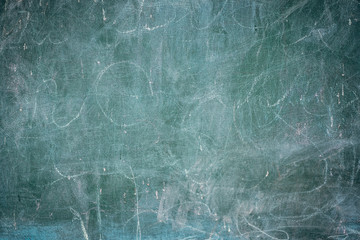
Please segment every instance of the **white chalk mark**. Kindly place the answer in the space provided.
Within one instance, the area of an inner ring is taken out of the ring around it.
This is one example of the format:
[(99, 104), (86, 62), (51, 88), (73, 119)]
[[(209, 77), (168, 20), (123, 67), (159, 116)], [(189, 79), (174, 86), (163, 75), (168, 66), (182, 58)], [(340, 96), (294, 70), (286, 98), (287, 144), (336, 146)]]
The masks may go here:
[(116, 30), (117, 32), (123, 34), (127, 34), (135, 32), (137, 29), (138, 28), (135, 28), (130, 30), (124, 31)]
[[(98, 75), (95, 85), (95, 88), (96, 100), (99, 107), (104, 116), (112, 123), (117, 126), (127, 127), (131, 126), (136, 125), (144, 121), (135, 122), (137, 123), (127, 124), (120, 124), (116, 121), (115, 121), (111, 115), (111, 113), (109, 114), (105, 111), (101, 103), (100, 104), (99, 96), (101, 96), (98, 91), (99, 85), (102, 80), (103, 75), (111, 68), (116, 65), (121, 64), (127, 64), (135, 66), (138, 69), (143, 73), (147, 81), (149, 82), (151, 81), (148, 81), (149, 78), (143, 68), (141, 67), (137, 64), (133, 62), (127, 61), (122, 61), (114, 63), (113, 63), (104, 68)], [(131, 96), (136, 98), (138, 97), (136, 96)]]
[(149, 86), (151, 94), (151, 96), (155, 95), (153, 94), (152, 81), (149, 81)]
[(284, 16), (280, 17), (277, 21), (274, 22), (281, 21), (282, 21), (286, 19), (292, 14), (299, 9), (303, 8), (307, 3), (310, 0), (305, 0), (301, 2), (299, 2), (295, 5), (287, 10), (283, 15)]
[[(272, 239), (279, 240), (281, 240), (279, 239), (281, 238), (278, 238), (274, 237), (267, 233), (263, 230), (252, 224), (244, 217), (243, 218), (246, 222), (247, 224), (261, 233)], [(275, 231), (284, 233), (286, 236), (286, 238), (285, 239), (281, 239), (282, 240), (288, 240), (289, 238), (289, 236), (287, 232), (282, 230), (272, 230), (270, 231)]]
[(103, 19), (104, 23), (107, 19), (105, 15), (105, 11), (103, 7), (102, 9)]
[(55, 170), (62, 178), (56, 180), (51, 183), (50, 185), (52, 185), (59, 181), (66, 179), (69, 180), (80, 177), (91, 173), (89, 172), (84, 172), (79, 174), (71, 175), (66, 175), (59, 170), (55, 164), (54, 162), (53, 165)]
[(276, 103), (272, 104), (271, 105), (268, 101), (268, 107), (274, 107), (278, 105), (285, 100), (285, 99), (289, 94), (292, 90), (292, 88), (291, 88), (287, 90), (282, 97), (283, 98), (278, 99)]
[(333, 117), (333, 116), (330, 117), (331, 123), (331, 129), (333, 126), (333, 122), (334, 124)]
[(75, 218), (79, 220), (80, 222), (83, 235), (86, 240), (90, 240), (89, 239), (85, 226), (85, 225), (81, 217), (80, 213), (76, 211), (76, 210), (71, 207), (70, 206), (70, 211), (74, 214)]
[[(222, 13), (224, 9), (227, 4), (227, 1), (229, 0), (226, 0), (223, 4), (222, 8), (219, 11), (211, 20), (206, 26), (202, 27), (198, 28), (200, 27), (195, 27), (193, 23), (193, 19), (191, 22), (192, 26), (198, 30), (204, 30), (210, 27), (213, 23)], [(192, 17), (193, 18), (195, 14), (194, 14), (193, 10), (191, 13)]]
[(84, 75), (83, 62), (81, 57), (80, 61), (81, 69), (82, 77), (84, 80)]
[(173, 17), (173, 18), (170, 19), (166, 22), (162, 24), (156, 26), (150, 27), (149, 27), (147, 23), (144, 25), (143, 29), (144, 29), (148, 31), (153, 31), (157, 29), (166, 27), (167, 26), (172, 22), (174, 21), (176, 17), (176, 12)]
[(100, 237), (99, 239), (101, 240), (102, 238), (102, 222), (100, 206), (100, 195), (102, 194), (102, 190), (99, 186), (99, 178), (97, 178), (97, 191), (98, 189), (96, 196), (96, 200), (97, 216), (97, 220), (99, 225)]
[(129, 165), (130, 170), (132, 175), (132, 179), (135, 187), (136, 203), (136, 210), (137, 220), (137, 224), (136, 239), (142, 240), (141, 239), (141, 229), (139, 215), (139, 203), (137, 189), (137, 185), (136, 183), (134, 174), (131, 166)]
[(67, 123), (63, 125), (60, 125), (55, 121), (54, 116), (55, 106), (53, 107), (52, 114), (52, 122), (59, 128), (63, 128), (67, 127), (74, 121), (80, 117), (82, 111), (85, 104), (85, 103), (86, 98), (83, 102), (83, 103), (79, 111), (73, 119), (72, 119)]
[[(236, 18), (234, 14), (236, 11), (237, 13), (237, 9), (235, 9), (234, 5), (234, 1), (232, 1), (232, 10), (233, 8), (232, 14), (232, 18), (236, 24), (243, 28), (254, 30), (261, 29), (264, 27), (256, 27), (253, 21), (252, 20), (251, 26), (246, 26), (239, 22)], [(255, 1), (253, 2), (252, 2), (251, 6), (252, 18), (255, 18), (255, 13), (256, 5)], [(250, 4), (244, 7), (242, 7), (240, 8), (250, 7)]]
[(290, 45), (296, 44), (302, 41), (310, 36), (311, 35), (306, 35), (302, 37), (293, 43), (289, 44)]
[(64, 178), (69, 178), (69, 176), (67, 176), (60, 172), (58, 168), (57, 168), (55, 164), (54, 163), (54, 167), (57, 173)]
[(69, 39), (65, 38), (65, 39), (61, 41), (57, 41), (57, 42), (51, 40), (50, 35), (48, 38), (49, 42), (55, 45), (58, 45), (63, 43), (67, 41)]
[(38, 42), (34, 40), (33, 40), (36, 44), (40, 46), (41, 45), (47, 40), (51, 43), (55, 45), (58, 45), (63, 43), (67, 41), (69, 39), (65, 38), (64, 40), (55, 42), (56, 41), (53, 41), (50, 37), (50, 33), (48, 34), (39, 42)]
[(144, 29), (148, 31), (152, 31), (157, 29), (160, 28), (164, 27), (168, 25), (168, 23), (164, 23), (166, 24), (156, 26), (154, 27), (150, 27), (146, 24), (145, 23)]
[(323, 39), (323, 35), (321, 34), (320, 29), (317, 29), (318, 34), (319, 32), (320, 39), (328, 49), (332, 50), (328, 45)]
[[(324, 171), (324, 182), (320, 185), (313, 189), (308, 191), (298, 192), (301, 193), (310, 193), (314, 191), (318, 190), (323, 187), (327, 183), (328, 165), (327, 159), (325, 158), (326, 159), (321, 159), (323, 160), (325, 164)], [(319, 153), (320, 155), (319, 154), (320, 158), (323, 154), (323, 153), (311, 139), (307, 136), (302, 133), (302, 131), (300, 131), (299, 134), (306, 138), (311, 144)], [(297, 129), (288, 123), (281, 117), (277, 114), (275, 113), (277, 118), (284, 122), (286, 125), (295, 131), (297, 131)]]

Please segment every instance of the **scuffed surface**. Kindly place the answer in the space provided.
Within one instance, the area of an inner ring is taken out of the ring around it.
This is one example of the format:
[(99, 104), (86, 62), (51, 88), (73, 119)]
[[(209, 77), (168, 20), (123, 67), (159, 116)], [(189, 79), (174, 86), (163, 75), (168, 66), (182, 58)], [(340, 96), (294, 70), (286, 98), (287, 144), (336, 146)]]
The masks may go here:
[(0, 73), (0, 238), (5, 239), (295, 239), (360, 239), (360, 196), (359, 93), (360, 10), (358, 1), (218, 0), (174, 1), (50, 0), (22, 1), (8, 0), (1, 4)]

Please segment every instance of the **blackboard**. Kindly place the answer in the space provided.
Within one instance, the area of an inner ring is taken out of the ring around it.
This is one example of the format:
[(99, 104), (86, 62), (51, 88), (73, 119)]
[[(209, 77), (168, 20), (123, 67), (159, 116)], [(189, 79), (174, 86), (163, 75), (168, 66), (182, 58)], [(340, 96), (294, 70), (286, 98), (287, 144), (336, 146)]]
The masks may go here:
[(360, 86), (360, 10), (358, 1), (296, 0), (159, 0), (5, 0), (0, 5), (0, 239), (302, 239), (360, 239), (360, 148), (359, 141), (360, 127), (359, 106)]

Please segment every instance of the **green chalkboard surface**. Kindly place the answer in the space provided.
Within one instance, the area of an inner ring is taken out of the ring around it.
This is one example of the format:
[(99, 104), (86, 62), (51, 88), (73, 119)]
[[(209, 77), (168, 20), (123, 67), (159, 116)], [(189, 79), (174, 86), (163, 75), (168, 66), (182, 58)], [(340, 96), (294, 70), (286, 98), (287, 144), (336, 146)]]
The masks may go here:
[(0, 2), (0, 239), (294, 239), (360, 239), (360, 6), (357, 0), (158, 0), (8, 0)]

